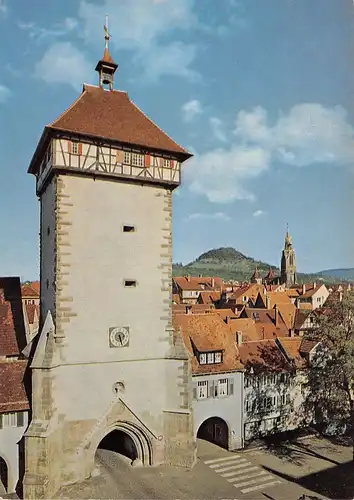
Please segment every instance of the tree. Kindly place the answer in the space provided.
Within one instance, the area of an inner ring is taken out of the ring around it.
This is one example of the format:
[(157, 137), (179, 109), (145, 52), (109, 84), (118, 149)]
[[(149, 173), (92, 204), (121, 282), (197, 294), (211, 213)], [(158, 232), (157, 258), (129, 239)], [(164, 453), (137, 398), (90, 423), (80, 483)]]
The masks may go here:
[(330, 299), (323, 309), (318, 312), (317, 328), (307, 337), (311, 340), (315, 340), (320, 343), (321, 349), (317, 349), (316, 354), (310, 364), (308, 376), (308, 394), (306, 403), (314, 415), (315, 422), (325, 424), (332, 423), (336, 425), (346, 424), (349, 426), (354, 459), (354, 292), (346, 292), (334, 299)]

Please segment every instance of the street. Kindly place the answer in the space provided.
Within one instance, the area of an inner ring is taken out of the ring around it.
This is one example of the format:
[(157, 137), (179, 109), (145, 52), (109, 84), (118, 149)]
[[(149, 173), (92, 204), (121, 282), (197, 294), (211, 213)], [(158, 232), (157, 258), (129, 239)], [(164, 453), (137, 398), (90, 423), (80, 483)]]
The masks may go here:
[[(85, 499), (93, 498), (138, 499), (160, 499), (164, 498), (189, 499), (197, 498), (263, 500), (296, 500), (304, 494), (321, 499), (325, 497), (297, 482), (297, 476), (292, 477), (287, 462), (274, 456), (267, 450), (229, 452), (206, 441), (198, 440), (198, 460), (193, 470), (187, 470), (161, 466), (157, 467), (131, 467), (130, 462), (127, 458), (107, 450), (97, 450), (97, 467), (99, 475), (79, 484), (63, 487), (55, 498), (68, 499), (76, 498)], [(294, 466), (293, 473), (299, 474), (301, 466)], [(275, 461), (280, 460), (282, 467)]]

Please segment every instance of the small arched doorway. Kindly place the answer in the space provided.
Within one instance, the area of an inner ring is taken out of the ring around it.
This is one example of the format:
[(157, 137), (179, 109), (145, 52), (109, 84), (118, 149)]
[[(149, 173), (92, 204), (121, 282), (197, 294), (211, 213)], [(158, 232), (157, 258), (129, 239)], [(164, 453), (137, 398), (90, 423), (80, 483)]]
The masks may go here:
[(132, 461), (136, 460), (138, 457), (138, 452), (137, 447), (132, 438), (128, 434), (121, 430), (115, 429), (105, 436), (99, 444), (97, 449), (112, 451), (128, 458)]
[(205, 440), (227, 449), (228, 449), (228, 443), (229, 437), (228, 426), (226, 422), (222, 419), (218, 417), (211, 417), (204, 421), (200, 426), (197, 433), (197, 438)]
[(6, 463), (4, 459), (0, 456), (0, 495), (8, 492), (8, 468)]

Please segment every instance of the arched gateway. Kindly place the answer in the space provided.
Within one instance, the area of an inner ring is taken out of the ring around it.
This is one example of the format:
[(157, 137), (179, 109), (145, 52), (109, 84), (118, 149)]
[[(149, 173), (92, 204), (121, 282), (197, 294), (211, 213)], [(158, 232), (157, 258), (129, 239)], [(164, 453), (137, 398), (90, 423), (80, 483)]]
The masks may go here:
[(7, 464), (4, 458), (0, 456), (0, 497), (2, 493), (8, 493), (8, 488), (9, 476), (8, 478), (9, 473)]
[(224, 448), (228, 449), (229, 439), (229, 431), (227, 423), (222, 419), (218, 417), (211, 417), (204, 421), (200, 426), (197, 432), (197, 438), (205, 440), (213, 443)]
[(133, 462), (138, 462), (144, 465), (152, 465), (153, 462), (151, 441), (145, 432), (143, 431), (137, 426), (125, 421), (121, 421), (114, 424), (107, 429), (100, 435), (95, 438), (91, 444), (90, 450), (90, 458), (93, 462), (95, 454), (98, 449), (104, 449), (114, 451), (129, 458)]
[(191, 374), (189, 356), (182, 341), (174, 331), (172, 319), (172, 191), (180, 185), (181, 164), (192, 155), (168, 136), (133, 103), (126, 92), (114, 90), (113, 79), (118, 66), (109, 54), (107, 29), (104, 56), (98, 63), (99, 86), (84, 85), (81, 95), (60, 117), (45, 128), (28, 169), (36, 178), (36, 193), (40, 200), (40, 248), (41, 318), (45, 321), (30, 364), (32, 371), (32, 421), (26, 433), (26, 471), (24, 481), (24, 497), (28, 500), (53, 497), (62, 485), (80, 481), (91, 474), (96, 450), (103, 439), (119, 442), (124, 451), (130, 445), (144, 464), (163, 464), (190, 467), (196, 462), (196, 446), (193, 426)]

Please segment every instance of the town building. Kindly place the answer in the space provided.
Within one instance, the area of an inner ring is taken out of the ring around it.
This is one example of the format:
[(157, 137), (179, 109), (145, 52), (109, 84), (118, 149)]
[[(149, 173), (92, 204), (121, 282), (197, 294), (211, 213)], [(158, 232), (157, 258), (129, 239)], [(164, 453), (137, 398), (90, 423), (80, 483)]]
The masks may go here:
[(28, 425), (29, 405), (28, 393), (30, 388), (26, 383), (27, 359), (21, 354), (21, 350), (26, 344), (26, 338), (22, 310), (20, 280), (15, 277), (0, 278), (0, 494), (9, 494), (19, 492), (23, 474), (24, 456), (24, 450), (23, 435)]
[(98, 62), (99, 86), (84, 85), (81, 95), (61, 116), (45, 128), (29, 166), (29, 172), (36, 177), (36, 191), (40, 201), (40, 248), (41, 322), (39, 335), (31, 362), (32, 380), (32, 420), (26, 434), (26, 471), (24, 481), (25, 498), (30, 499), (51, 498), (61, 486), (88, 478), (95, 471), (94, 453), (102, 441), (119, 436), (120, 451), (130, 457), (134, 465), (166, 465), (192, 467), (196, 459), (196, 442), (193, 430), (192, 387), (189, 355), (184, 345), (176, 340), (172, 323), (172, 191), (179, 186), (181, 165), (192, 155), (169, 137), (132, 102), (127, 93), (114, 89), (114, 78), (118, 65), (113, 61), (108, 48), (109, 35), (106, 31), (106, 46), (103, 58)]

